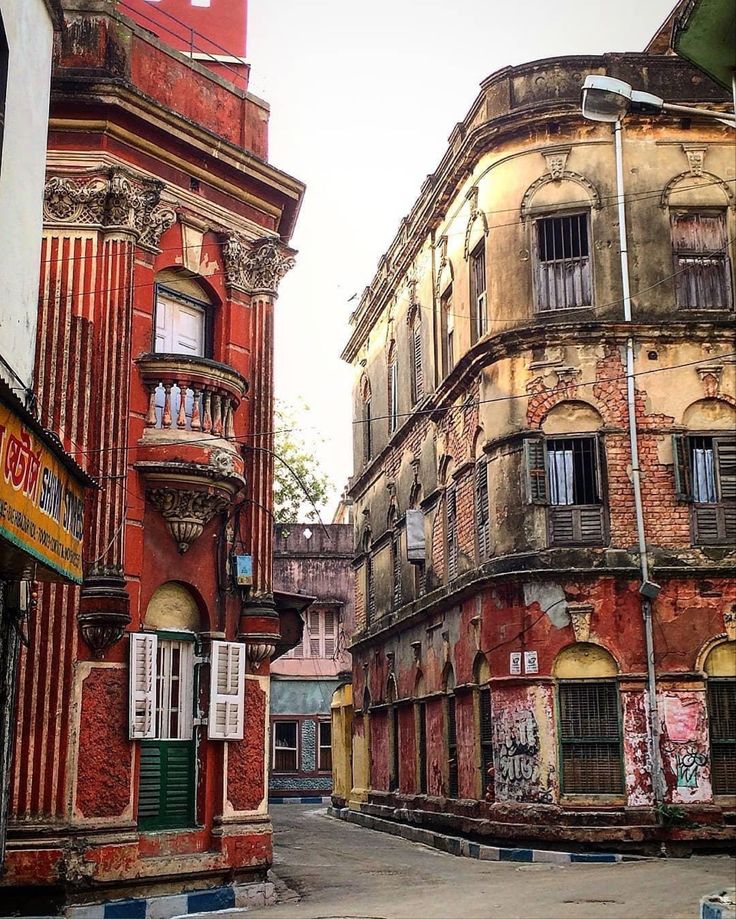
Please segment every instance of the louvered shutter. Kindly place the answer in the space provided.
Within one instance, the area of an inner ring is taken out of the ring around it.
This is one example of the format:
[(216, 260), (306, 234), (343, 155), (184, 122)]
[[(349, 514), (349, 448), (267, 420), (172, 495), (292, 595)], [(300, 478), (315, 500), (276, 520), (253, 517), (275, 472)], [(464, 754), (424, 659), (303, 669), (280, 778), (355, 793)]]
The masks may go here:
[(244, 715), (245, 667), (245, 645), (234, 642), (212, 641), (210, 689), (210, 707), (208, 723), (208, 735), (210, 739), (238, 740), (243, 739)]
[(402, 575), (401, 546), (400, 535), (396, 534), (393, 538), (392, 543), (392, 571), (393, 605), (394, 609), (398, 609), (402, 604), (402, 583), (401, 579)]
[(690, 468), (689, 459), (687, 453), (687, 440), (685, 436), (681, 434), (673, 434), (672, 439), (673, 461), (673, 466), (676, 496), (678, 500), (685, 501), (691, 500), (692, 496), (690, 480)]
[(412, 323), (411, 334), (412, 352), (413, 392), (414, 402), (417, 402), (423, 395), (423, 365), (422, 350), (421, 325), (417, 317)]
[(489, 539), (490, 535), (488, 479), (488, 468), (484, 459), (476, 463), (475, 472), (476, 518), (476, 526), (478, 553), (479, 562), (485, 560), (490, 553)]
[(714, 442), (718, 474), (719, 492), (720, 501), (727, 501), (736, 499), (736, 438), (716, 438)]
[(322, 657), (320, 643), (320, 613), (316, 610), (310, 610), (308, 613), (308, 625), (309, 645), (310, 657)]
[(524, 476), (527, 503), (546, 503), (548, 499), (547, 474), (545, 463), (545, 456), (544, 441), (539, 438), (528, 438), (523, 441), (524, 455)]
[(337, 642), (337, 614), (332, 610), (324, 610), (324, 656), (329, 659), (334, 659)]
[(130, 633), (129, 685), (129, 710), (130, 714), (129, 735), (130, 739), (141, 739), (154, 738), (156, 734), (156, 691), (157, 635), (150, 633)]
[(446, 522), (447, 532), (446, 536), (447, 550), (447, 572), (448, 580), (453, 580), (458, 575), (458, 554), (457, 531), (457, 496), (455, 488), (452, 487), (447, 490), (446, 501)]

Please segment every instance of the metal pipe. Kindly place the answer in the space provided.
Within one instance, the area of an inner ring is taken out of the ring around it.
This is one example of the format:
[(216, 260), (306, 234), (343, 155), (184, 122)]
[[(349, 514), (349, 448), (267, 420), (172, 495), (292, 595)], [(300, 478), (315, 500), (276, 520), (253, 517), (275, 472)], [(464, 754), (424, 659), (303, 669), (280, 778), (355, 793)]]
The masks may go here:
[[(641, 489), (641, 479), (636, 414), (635, 391), (634, 338), (630, 333), (626, 346), (626, 376), (627, 406), (632, 469), (632, 484), (634, 492), (636, 520), (642, 584), (649, 580), (649, 566)], [(652, 782), (655, 804), (660, 806), (663, 801), (661, 782), (661, 762), (659, 746), (659, 719), (657, 705), (656, 678), (652, 621), (652, 609), (649, 599), (642, 597), (641, 602), (647, 660), (647, 683), (649, 703), (649, 721), (652, 769)], [(616, 169), (616, 186), (619, 228), (620, 262), (625, 323), (632, 322), (623, 167), (622, 126), (620, 119), (614, 123), (614, 138)]]
[(667, 113), (678, 114), (682, 114), (686, 116), (718, 120), (723, 122), (730, 126), (736, 126), (736, 116), (732, 113), (724, 112), (698, 107), (680, 105), (669, 103), (662, 103), (662, 111)]

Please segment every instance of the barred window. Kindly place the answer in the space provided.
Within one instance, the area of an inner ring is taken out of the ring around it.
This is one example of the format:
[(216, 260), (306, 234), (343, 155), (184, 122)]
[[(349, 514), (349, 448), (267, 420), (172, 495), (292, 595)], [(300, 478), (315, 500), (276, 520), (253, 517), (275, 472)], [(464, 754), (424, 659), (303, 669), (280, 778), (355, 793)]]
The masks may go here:
[(366, 619), (368, 625), (375, 619), (376, 611), (375, 575), (372, 555), (370, 553), (366, 556), (365, 567), (366, 595)]
[(478, 700), (479, 704), (479, 731), (481, 762), (481, 794), (484, 795), (491, 780), (490, 772), (493, 766), (492, 712), (491, 707), (491, 691), (489, 686), (480, 688)]
[(561, 682), (558, 687), (562, 776), (562, 792), (568, 794), (623, 794), (622, 737), (620, 723), (618, 689), (615, 681), (589, 681)]
[(709, 679), (707, 700), (711, 753), (711, 780), (714, 794), (736, 794), (736, 678)]
[(537, 311), (547, 311), (592, 306), (592, 293), (587, 214), (574, 215), (540, 218), (535, 223), (534, 244), (535, 297)]
[(702, 213), (686, 212), (671, 215), (672, 240), (675, 268), (675, 286), (677, 307), (681, 309), (729, 309), (732, 304), (731, 268), (728, 247), (725, 213)]

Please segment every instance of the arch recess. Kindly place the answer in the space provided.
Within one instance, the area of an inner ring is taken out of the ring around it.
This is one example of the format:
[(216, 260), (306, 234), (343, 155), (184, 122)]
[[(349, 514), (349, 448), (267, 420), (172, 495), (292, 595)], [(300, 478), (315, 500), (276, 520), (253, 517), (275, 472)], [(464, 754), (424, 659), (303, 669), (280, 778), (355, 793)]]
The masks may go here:
[(721, 397), (712, 397), (698, 400), (692, 403), (684, 410), (682, 423), (689, 430), (720, 430), (733, 431), (736, 426), (736, 407)]
[(448, 662), (443, 669), (442, 678), (442, 690), (446, 693), (451, 693), (454, 691), (456, 683), (455, 679), (454, 670), (451, 664)]
[(482, 685), (490, 681), (491, 675), (490, 665), (485, 654), (481, 652), (478, 652), (473, 663), (473, 672), (474, 682), (478, 685)]
[(149, 601), (144, 618), (144, 624), (147, 629), (156, 630), (167, 630), (196, 632), (200, 630), (202, 621), (199, 605), (193, 593), (183, 584), (176, 581), (168, 581), (158, 587)]
[(559, 652), (553, 664), (553, 675), (559, 679), (585, 679), (608, 678), (616, 676), (619, 671), (618, 665), (612, 655), (605, 649), (592, 643), (580, 642), (569, 646)]
[[(557, 207), (566, 206), (601, 208), (601, 198), (596, 186), (584, 176), (575, 172), (566, 170), (560, 175), (556, 177), (549, 173), (542, 175), (529, 186), (523, 196), (520, 211), (520, 216), (523, 221), (542, 210), (547, 209), (552, 206)], [(554, 193), (549, 201), (540, 201), (533, 205), (533, 200), (545, 187), (550, 185), (554, 186)], [(587, 200), (580, 200), (580, 194), (566, 187), (571, 185), (576, 189), (582, 189), (585, 193)]]
[(736, 641), (725, 639), (711, 646), (707, 652), (702, 668), (709, 677), (736, 677)]
[(552, 407), (543, 420), (541, 427), (545, 434), (557, 434), (588, 433), (600, 430), (604, 423), (604, 419), (598, 410), (589, 403), (579, 400), (563, 400)]
[[(734, 194), (725, 182), (717, 175), (704, 171), (699, 176), (694, 176), (690, 170), (677, 175), (670, 180), (663, 190), (660, 201), (660, 207), (717, 206), (734, 206)], [(685, 183), (687, 187), (678, 192), (679, 183)], [(677, 201), (671, 201), (673, 195), (679, 196)]]

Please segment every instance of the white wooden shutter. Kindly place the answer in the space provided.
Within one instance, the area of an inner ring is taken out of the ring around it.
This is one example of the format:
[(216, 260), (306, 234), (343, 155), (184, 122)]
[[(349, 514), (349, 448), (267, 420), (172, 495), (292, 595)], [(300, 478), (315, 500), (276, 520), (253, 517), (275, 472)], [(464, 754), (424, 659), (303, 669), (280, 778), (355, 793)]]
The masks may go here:
[(211, 658), (210, 698), (208, 725), (208, 735), (210, 739), (233, 740), (243, 740), (245, 675), (245, 645), (234, 642), (213, 641)]
[(309, 610), (308, 615), (309, 657), (322, 657), (320, 637), (320, 613), (316, 610)]
[(156, 737), (156, 703), (157, 635), (150, 633), (130, 633), (129, 687), (129, 735), (131, 739), (147, 739)]

